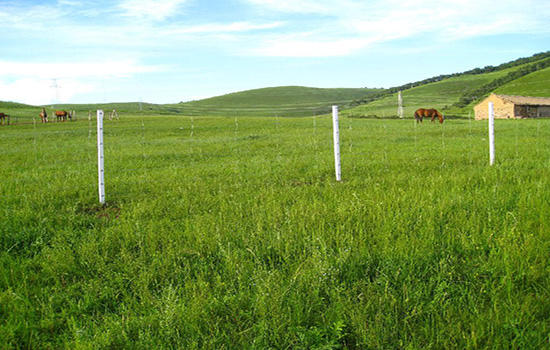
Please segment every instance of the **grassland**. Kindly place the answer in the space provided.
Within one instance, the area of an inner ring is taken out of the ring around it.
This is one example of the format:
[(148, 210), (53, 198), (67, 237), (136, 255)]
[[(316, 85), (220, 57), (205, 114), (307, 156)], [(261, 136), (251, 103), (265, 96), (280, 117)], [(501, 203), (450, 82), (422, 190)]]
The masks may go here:
[(330, 119), (324, 117), (290, 118), (243, 118), (124, 115), (118, 120), (106, 121), (105, 134), (107, 207), (97, 205), (95, 125), (83, 119), (73, 123), (25, 124), (0, 127), (3, 148), (0, 190), (0, 343), (5, 348), (134, 349), (339, 349), (540, 349), (550, 347), (550, 229), (550, 154), (550, 120), (497, 120), (497, 162), (489, 167), (486, 123), (465, 119), (415, 126), (411, 120), (341, 119), (343, 182), (336, 183), (334, 176)]

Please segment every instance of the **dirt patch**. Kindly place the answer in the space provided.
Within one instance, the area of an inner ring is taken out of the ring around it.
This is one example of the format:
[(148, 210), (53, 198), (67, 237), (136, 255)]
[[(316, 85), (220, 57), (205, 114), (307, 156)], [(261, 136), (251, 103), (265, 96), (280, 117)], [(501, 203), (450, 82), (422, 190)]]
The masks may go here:
[(90, 216), (94, 216), (100, 219), (104, 219), (111, 220), (118, 219), (121, 213), (121, 209), (116, 202), (107, 202), (103, 205), (99, 204), (88, 207), (84, 207), (79, 210), (79, 213), (85, 214)]

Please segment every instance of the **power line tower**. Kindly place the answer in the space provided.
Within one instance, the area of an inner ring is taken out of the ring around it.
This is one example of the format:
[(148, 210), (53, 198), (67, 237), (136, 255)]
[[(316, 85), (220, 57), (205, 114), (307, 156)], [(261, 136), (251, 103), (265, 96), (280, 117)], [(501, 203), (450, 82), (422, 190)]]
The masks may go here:
[(399, 118), (404, 118), (403, 105), (403, 103), (401, 91), (399, 91), (398, 94), (398, 110), (397, 115), (398, 113)]
[(60, 87), (57, 82), (57, 78), (53, 78), (51, 83), (50, 88), (52, 88), (52, 109), (54, 104), (59, 104), (60, 102), (59, 91)]

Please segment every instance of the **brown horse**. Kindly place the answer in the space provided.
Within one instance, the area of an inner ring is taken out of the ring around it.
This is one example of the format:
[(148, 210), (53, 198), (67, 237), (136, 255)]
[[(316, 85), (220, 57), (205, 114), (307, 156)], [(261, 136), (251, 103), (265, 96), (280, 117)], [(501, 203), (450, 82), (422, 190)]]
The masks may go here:
[(63, 111), (56, 110), (54, 113), (56, 115), (57, 119), (57, 121), (66, 121), (68, 117), (70, 120), (71, 118), (71, 116), (69, 112), (63, 110)]
[(422, 108), (415, 111), (414, 116), (417, 122), (423, 123), (422, 122), (423, 117), (427, 117), (431, 118), (431, 122), (434, 122), (435, 118), (438, 117), (440, 123), (443, 123), (444, 119), (443, 115), (438, 111), (435, 109), (424, 109)]
[(41, 119), (42, 123), (47, 123), (48, 121), (48, 116), (46, 111), (43, 107), (42, 110), (40, 114), (39, 115)]
[(5, 124), (7, 119), (7, 123), (9, 126), (9, 115), (6, 114), (2, 112), (0, 112), (0, 124)]

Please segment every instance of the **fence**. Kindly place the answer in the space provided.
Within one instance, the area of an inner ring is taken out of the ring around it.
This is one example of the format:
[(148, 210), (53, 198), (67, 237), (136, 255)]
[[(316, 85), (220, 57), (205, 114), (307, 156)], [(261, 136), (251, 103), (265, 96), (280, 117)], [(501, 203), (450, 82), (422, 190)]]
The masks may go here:
[[(189, 116), (150, 117), (144, 115), (104, 121), (105, 200), (124, 197), (139, 189), (140, 194), (146, 195), (149, 189), (159, 185), (167, 191), (188, 186), (185, 182), (230, 179), (234, 186), (256, 180), (263, 176), (264, 181), (294, 182), (298, 184), (334, 182), (335, 155), (334, 150), (334, 125), (329, 117), (316, 115), (302, 118), (199, 117)], [(414, 121), (349, 119), (339, 120), (339, 146), (348, 145), (341, 149), (341, 173), (345, 183), (395, 176), (395, 172), (428, 174), (437, 173), (446, 168), (463, 168), (463, 172), (486, 165), (488, 125), (484, 121), (454, 120), (440, 124), (410, 125)], [(29, 173), (30, 179), (47, 169), (58, 172), (67, 179), (74, 176), (84, 181), (94, 178), (93, 183), (85, 186), (95, 189), (99, 182), (95, 175), (86, 175), (85, 172), (95, 173), (98, 161), (93, 154), (97, 151), (95, 120), (91, 118), (88, 122), (62, 123), (48, 126), (38, 123), (7, 128), (0, 136), (5, 146), (4, 155), (13, 162), (21, 154), (34, 155), (33, 161), (28, 160), (16, 169), (22, 169), (21, 173), (5, 173), (5, 177), (14, 179)], [(498, 120), (496, 125), (498, 160), (495, 164), (505, 166), (510, 162), (548, 164), (549, 131), (550, 120)]]

